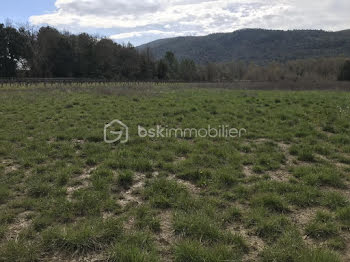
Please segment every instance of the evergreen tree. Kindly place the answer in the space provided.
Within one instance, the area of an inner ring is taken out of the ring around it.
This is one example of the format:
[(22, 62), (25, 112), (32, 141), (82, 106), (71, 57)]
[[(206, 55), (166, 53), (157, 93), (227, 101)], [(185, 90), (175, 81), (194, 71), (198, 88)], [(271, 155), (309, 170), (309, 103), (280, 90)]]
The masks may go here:
[(350, 60), (346, 61), (342, 67), (339, 75), (338, 78), (339, 81), (350, 81)]
[(162, 59), (158, 62), (157, 69), (157, 75), (159, 80), (167, 80), (168, 70), (168, 66), (166, 62), (165, 63), (164, 59)]

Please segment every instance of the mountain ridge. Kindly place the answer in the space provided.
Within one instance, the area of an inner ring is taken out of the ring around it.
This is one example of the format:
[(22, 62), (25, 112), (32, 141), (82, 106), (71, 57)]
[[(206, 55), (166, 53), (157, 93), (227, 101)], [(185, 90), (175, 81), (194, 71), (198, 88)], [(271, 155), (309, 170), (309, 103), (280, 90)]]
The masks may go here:
[(335, 31), (311, 30), (290, 30), (286, 31), (280, 30), (254, 29), (242, 29), (229, 33), (216, 33), (204, 36), (183, 36), (172, 38), (159, 39), (137, 47), (140, 51), (149, 48), (157, 60), (160, 58), (168, 51), (172, 51), (179, 59), (191, 59), (198, 63), (219, 62), (228, 62), (234, 60), (261, 63), (266, 63), (272, 61), (277, 61), (281, 62), (290, 60), (321, 57), (344, 56), (350, 56), (350, 30)]

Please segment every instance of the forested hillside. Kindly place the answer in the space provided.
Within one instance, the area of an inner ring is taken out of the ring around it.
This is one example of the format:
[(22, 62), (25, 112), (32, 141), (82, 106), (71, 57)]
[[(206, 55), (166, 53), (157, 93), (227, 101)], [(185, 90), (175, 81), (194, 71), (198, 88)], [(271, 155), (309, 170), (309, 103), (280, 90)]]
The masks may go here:
[(180, 59), (192, 59), (197, 63), (220, 62), (226, 62), (234, 60), (246, 61), (260, 63), (266, 63), (272, 61), (277, 61), (284, 62), (290, 60), (321, 57), (332, 57), (342, 55), (350, 56), (350, 30), (335, 32), (329, 32), (318, 30), (299, 30), (287, 31), (273, 30), (251, 29), (246, 29), (228, 33), (221, 33), (200, 37), (179, 37), (175, 38), (158, 40), (137, 48), (142, 49), (149, 47), (156, 58), (162, 57), (167, 51), (171, 51)]
[[(342, 56), (350, 47), (348, 39), (349, 32), (329, 33), (318, 31), (292, 31), (290, 33), (278, 31), (248, 30), (227, 34), (219, 34), (208, 36), (212, 41), (199, 41), (197, 45), (183, 45), (189, 41), (197, 41), (204, 38), (179, 38), (172, 40), (162, 40), (156, 43), (170, 43), (162, 47), (166, 52), (160, 58), (155, 43), (151, 44), (152, 48), (137, 49), (130, 45), (121, 45), (107, 38), (98, 38), (84, 33), (77, 35), (59, 31), (51, 27), (43, 27), (36, 31), (23, 28), (17, 28), (0, 24), (0, 78), (32, 77), (37, 78), (78, 78), (101, 79), (121, 81), (204, 81), (217, 82), (243, 80), (271, 81), (308, 79), (313, 80), (350, 80), (348, 56)], [(174, 53), (170, 52), (173, 41), (182, 42), (183, 46)], [(191, 60), (182, 54), (189, 49), (194, 55)], [(299, 39), (299, 44), (286, 38), (297, 39), (297, 35), (304, 35), (304, 40)], [(205, 43), (212, 46), (211, 51), (204, 51)], [(328, 40), (317, 41), (314, 39), (321, 39), (320, 35), (328, 36)], [(206, 60), (211, 61), (229, 61), (217, 63), (201, 63)], [(228, 48), (237, 45), (237, 49)], [(234, 53), (236, 58), (230, 57)], [(313, 37), (313, 41), (307, 40)], [(318, 58), (307, 58), (311, 56)], [(322, 52), (327, 49), (327, 53)], [(294, 59), (299, 57), (303, 59)]]

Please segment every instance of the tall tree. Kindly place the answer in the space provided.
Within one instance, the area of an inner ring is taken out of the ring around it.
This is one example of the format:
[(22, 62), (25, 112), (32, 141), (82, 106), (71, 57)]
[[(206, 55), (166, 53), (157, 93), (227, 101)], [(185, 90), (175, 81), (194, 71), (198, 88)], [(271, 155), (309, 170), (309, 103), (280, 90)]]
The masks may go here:
[(193, 60), (185, 59), (180, 62), (180, 79), (184, 81), (193, 81), (197, 79), (197, 70), (195, 62)]
[(164, 57), (164, 62), (167, 64), (168, 68), (168, 74), (167, 78), (173, 80), (177, 79), (178, 77), (178, 69), (179, 65), (177, 60), (173, 52), (167, 51)]
[(168, 74), (168, 66), (166, 62), (165, 63), (164, 59), (162, 59), (158, 62), (157, 67), (157, 75), (159, 80), (167, 80)]
[(347, 61), (346, 61), (342, 67), (340, 72), (339, 75), (338, 80), (343, 81), (350, 81), (350, 60), (349, 60)]
[(60, 45), (62, 45), (61, 39), (62, 37), (59, 31), (51, 27), (42, 27), (38, 32), (36, 44), (34, 48), (35, 60), (33, 64), (33, 71), (36, 76), (43, 77), (52, 77), (56, 76), (56, 72), (57, 68), (56, 63), (60, 63), (62, 62), (55, 59), (60, 56), (56, 54), (60, 52)]
[(0, 77), (16, 77), (17, 70), (18, 64), (25, 53), (25, 45), (24, 47), (25, 40), (23, 37), (16, 29), (9, 26), (6, 27), (2, 24), (0, 24)]
[(138, 78), (141, 79), (147, 80), (151, 80), (155, 77), (155, 73), (156, 69), (155, 68), (155, 64), (149, 47), (145, 51), (141, 52), (140, 56), (140, 70)]

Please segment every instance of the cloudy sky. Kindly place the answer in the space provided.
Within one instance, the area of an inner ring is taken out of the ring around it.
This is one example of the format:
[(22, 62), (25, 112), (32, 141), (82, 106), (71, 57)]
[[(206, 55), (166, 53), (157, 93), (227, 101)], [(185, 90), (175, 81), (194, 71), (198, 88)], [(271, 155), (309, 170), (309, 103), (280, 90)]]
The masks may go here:
[(350, 0), (213, 0), (96, 0), (18, 0), (14, 1), (3, 0), (0, 12), (0, 21), (6, 18), (19, 22), (28, 22), (34, 26), (49, 25), (76, 33), (83, 31), (109, 37), (118, 42), (130, 42), (136, 45), (160, 38), (188, 35), (204, 35), (216, 32), (231, 32), (238, 29), (247, 28), (290, 29), (323, 29), (332, 31), (350, 29)]

